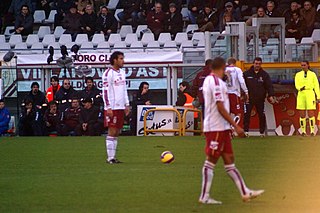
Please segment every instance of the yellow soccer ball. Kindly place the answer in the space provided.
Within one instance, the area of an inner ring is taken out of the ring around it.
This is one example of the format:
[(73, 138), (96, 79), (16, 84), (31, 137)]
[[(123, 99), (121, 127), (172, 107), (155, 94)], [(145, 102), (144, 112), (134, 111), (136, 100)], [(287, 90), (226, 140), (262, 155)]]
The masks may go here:
[(168, 151), (164, 151), (161, 155), (161, 162), (167, 164), (169, 164), (173, 162), (174, 160), (174, 154), (173, 156), (172, 152)]

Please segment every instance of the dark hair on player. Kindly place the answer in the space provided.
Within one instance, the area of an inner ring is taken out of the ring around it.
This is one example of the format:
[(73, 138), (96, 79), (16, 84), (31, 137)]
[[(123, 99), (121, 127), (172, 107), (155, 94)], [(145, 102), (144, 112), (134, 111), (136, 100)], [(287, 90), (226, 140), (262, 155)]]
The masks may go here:
[(226, 65), (226, 63), (224, 59), (220, 57), (217, 57), (213, 59), (212, 68), (214, 70), (220, 69), (225, 67)]
[(253, 62), (257, 61), (262, 62), (262, 58), (260, 57), (255, 57), (254, 61)]
[(53, 76), (50, 78), (50, 82), (51, 81), (55, 80), (53, 81), (59, 81), (59, 80), (58, 76)]
[(119, 56), (124, 56), (124, 53), (119, 51), (116, 51), (112, 53), (109, 60), (111, 65), (114, 65), (114, 60), (118, 59)]
[(212, 66), (213, 60), (211, 59), (207, 59), (205, 62), (205, 66)]
[(147, 82), (141, 82), (139, 86), (139, 92), (141, 93), (143, 89), (144, 85), (148, 85), (149, 87), (149, 83)]
[(0, 103), (4, 103), (4, 99), (0, 99)]
[(87, 81), (91, 81), (94, 82), (93, 77), (90, 76), (85, 78), (85, 83), (87, 83)]
[(230, 57), (229, 59), (228, 57), (227, 63), (228, 65), (232, 64), (236, 64), (236, 59), (232, 57)]

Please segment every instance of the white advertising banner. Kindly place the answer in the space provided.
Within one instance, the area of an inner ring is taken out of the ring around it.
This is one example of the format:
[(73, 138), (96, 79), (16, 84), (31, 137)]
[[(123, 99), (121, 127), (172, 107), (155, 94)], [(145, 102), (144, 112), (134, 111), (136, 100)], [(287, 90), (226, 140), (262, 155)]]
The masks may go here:
[[(150, 113), (149, 113), (146, 120), (147, 122), (147, 129), (151, 130), (168, 129), (177, 129), (178, 127), (178, 119), (175, 112), (167, 111), (154, 111)], [(144, 134), (144, 116), (147, 111), (151, 109), (163, 108), (170, 109), (175, 108), (179, 111), (182, 116), (185, 109), (185, 108), (181, 107), (177, 107), (161, 105), (140, 105), (138, 106), (137, 117), (137, 136), (143, 136)], [(193, 113), (189, 113), (187, 114), (186, 123), (186, 129), (193, 129), (194, 127), (194, 115)], [(155, 133), (149, 133), (148, 136), (172, 136), (175, 134), (171, 132), (157, 132)], [(193, 133), (189, 133), (186, 135), (193, 135)]]

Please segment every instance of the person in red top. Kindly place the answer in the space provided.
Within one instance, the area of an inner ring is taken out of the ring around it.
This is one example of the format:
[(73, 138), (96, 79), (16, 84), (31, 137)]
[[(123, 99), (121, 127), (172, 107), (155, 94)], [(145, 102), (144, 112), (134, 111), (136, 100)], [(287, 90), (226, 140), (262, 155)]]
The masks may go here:
[(195, 97), (198, 98), (199, 102), (202, 107), (202, 111), (204, 112), (204, 101), (202, 89), (202, 86), (205, 79), (212, 71), (211, 66), (212, 68), (212, 59), (207, 59), (205, 63), (205, 66), (202, 71), (198, 73), (193, 81), (192, 86), (192, 90)]
[(166, 16), (165, 12), (162, 11), (162, 7), (161, 3), (155, 3), (155, 6), (153, 11), (148, 12), (147, 19), (147, 24), (149, 29), (154, 33), (155, 37), (157, 40), (160, 34), (160, 33), (164, 32), (165, 26), (165, 22)]
[(50, 80), (51, 82), (51, 86), (47, 89), (46, 94), (46, 98), (48, 102), (48, 103), (54, 100), (55, 95), (58, 90), (60, 89), (59, 80), (57, 76), (52, 76)]

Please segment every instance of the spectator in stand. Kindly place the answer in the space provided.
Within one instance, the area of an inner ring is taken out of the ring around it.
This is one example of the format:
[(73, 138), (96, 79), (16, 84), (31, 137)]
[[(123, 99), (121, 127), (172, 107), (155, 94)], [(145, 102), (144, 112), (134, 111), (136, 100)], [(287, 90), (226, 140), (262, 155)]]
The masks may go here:
[(61, 130), (60, 122), (61, 116), (60, 112), (58, 111), (58, 107), (56, 102), (54, 101), (52, 101), (48, 103), (48, 108), (45, 113), (44, 115), (44, 119), (46, 128), (46, 133), (50, 135), (53, 134), (59, 135)]
[(229, 22), (235, 22), (235, 20), (233, 18), (232, 14), (228, 12), (225, 12), (223, 16), (220, 20), (219, 25), (219, 32), (224, 33), (225, 31), (226, 23)]
[(136, 135), (137, 131), (137, 117), (138, 105), (151, 105), (151, 94), (149, 90), (149, 83), (147, 82), (141, 82), (139, 87), (139, 91), (137, 93), (133, 98), (132, 105), (132, 110), (130, 123), (130, 127), (132, 135)]
[(162, 10), (162, 5), (159, 3), (155, 3), (155, 7), (154, 11), (150, 11), (147, 16), (147, 23), (148, 27), (154, 34), (157, 40), (160, 34), (160, 33), (164, 32), (165, 26), (164, 24), (166, 15)]
[(31, 85), (31, 90), (25, 98), (24, 100), (31, 100), (32, 104), (34, 109), (38, 110), (42, 110), (44, 106), (45, 108), (46, 106), (46, 98), (44, 94), (44, 93), (39, 90), (39, 84), (37, 82), (33, 82)]
[(118, 17), (121, 25), (131, 25), (136, 28), (141, 22), (142, 16), (143, 18), (141, 11), (141, 0), (122, 0), (124, 1), (120, 1), (121, 6), (120, 7), (124, 9), (122, 12), (118, 13)]
[(278, 11), (275, 6), (275, 2), (273, 1), (268, 1), (267, 3), (265, 12), (267, 16), (272, 17), (280, 17), (281, 15)]
[(94, 1), (92, 0), (78, 0), (74, 3), (77, 5), (77, 10), (79, 14), (83, 15), (86, 11), (85, 11), (88, 5), (90, 5), (93, 10), (94, 6)]
[(10, 115), (9, 111), (5, 106), (4, 100), (2, 99), (0, 99), (0, 137), (3, 134), (7, 133), (8, 129), (9, 129)]
[(204, 8), (204, 9), (199, 15), (197, 18), (197, 23), (199, 27), (199, 31), (202, 32), (208, 31), (212, 32), (217, 28), (218, 22), (217, 12), (214, 8), (214, 10), (208, 5), (207, 4)]
[(57, 14), (55, 15), (54, 24), (55, 27), (58, 26), (62, 25), (62, 22), (67, 13), (71, 13), (70, 12), (71, 7), (74, 7), (74, 0), (57, 0), (56, 4)]
[(316, 10), (312, 5), (311, 1), (305, 1), (303, 5), (303, 7), (300, 11), (301, 18), (305, 20), (306, 26), (306, 36), (309, 37), (311, 36), (313, 31), (316, 19)]
[[(272, 32), (271, 31), (271, 25), (265, 24), (264, 24), (260, 26), (259, 34), (259, 38), (261, 38), (262, 42), (265, 44), (270, 36)], [(270, 17), (266, 15), (263, 7), (259, 7), (257, 12), (258, 13), (253, 15), (246, 21), (246, 25), (248, 26), (252, 26), (252, 19), (255, 18), (266, 18)]]
[(241, 0), (238, 5), (241, 12), (241, 17), (246, 17), (256, 13), (257, 9), (257, 7), (261, 6), (265, 6), (264, 5), (260, 5), (261, 1), (259, 0)]
[(71, 102), (73, 97), (77, 97), (77, 92), (75, 91), (71, 85), (70, 81), (67, 79), (65, 79), (64, 78), (62, 87), (59, 89), (55, 95), (55, 100), (59, 102), (59, 107), (58, 107), (60, 112), (64, 112), (69, 106), (70, 108)]
[(292, 18), (292, 13), (298, 11), (300, 14), (300, 10), (299, 5), (296, 1), (292, 1), (294, 2), (291, 2), (290, 7), (290, 9), (285, 10), (283, 14), (284, 19), (285, 17), (285, 22), (288, 23)]
[(95, 13), (94, 14), (93, 6), (91, 5), (87, 5), (85, 11), (85, 12), (81, 17), (81, 27), (82, 31), (88, 35), (89, 39), (93, 36), (96, 31), (97, 17)]
[(22, 36), (26, 36), (33, 33), (33, 23), (34, 21), (33, 16), (30, 12), (28, 5), (22, 5), (21, 9), (21, 13), (16, 17), (15, 24), (15, 33), (17, 34), (21, 34)]
[(204, 112), (204, 101), (202, 87), (203, 83), (205, 79), (212, 71), (212, 64), (213, 60), (212, 59), (208, 59), (207, 61), (206, 59), (205, 65), (202, 71), (198, 73), (193, 81), (192, 86), (193, 95), (197, 98), (199, 102), (202, 107), (202, 111)]
[[(9, 13), (13, 14), (14, 17), (18, 16), (21, 12), (21, 10), (22, 6), (27, 5), (28, 9), (29, 9), (29, 13), (32, 14), (33, 12), (32, 7), (33, 9), (32, 5), (32, 1), (30, 0), (12, 0), (11, 4), (8, 11)], [(2, 2), (1, 3), (2, 5)]]
[(161, 3), (162, 7), (162, 9), (165, 13), (169, 13), (170, 5), (170, 4), (174, 3), (176, 6), (176, 10), (179, 12), (181, 12), (182, 4), (182, 0), (159, 0), (155, 1)]
[(286, 38), (294, 38), (300, 42), (302, 37), (304, 37), (305, 36), (306, 26), (305, 20), (301, 19), (300, 14), (298, 11), (294, 11), (296, 12), (292, 12), (292, 16), (291, 20), (287, 23), (286, 28)]
[(183, 21), (182, 14), (177, 10), (177, 6), (173, 3), (172, 2), (169, 6), (169, 14), (167, 15), (166, 30), (168, 32), (171, 34), (172, 38), (174, 38), (178, 32), (182, 32), (183, 30)]
[(54, 4), (54, 0), (39, 0), (41, 1), (37, 1), (36, 4), (37, 5), (36, 8), (40, 10), (44, 10), (46, 15), (46, 17), (50, 17), (49, 16), (51, 10), (51, 6), (50, 5)]
[(232, 20), (236, 21), (237, 22), (241, 21), (241, 15), (240, 11), (235, 9), (234, 6), (235, 5), (231, 2), (227, 2), (225, 5), (224, 11), (220, 14), (220, 18), (224, 18), (223, 17), (225, 13), (231, 14), (232, 18)]
[(32, 100), (28, 99), (27, 98), (24, 102), (24, 106), (20, 115), (19, 122), (19, 135), (22, 136), (42, 136), (43, 134), (43, 123), (41, 114), (38, 109), (33, 106), (33, 104)]
[(192, 24), (196, 24), (197, 22), (197, 18), (202, 10), (204, 9), (204, 1), (202, 0), (190, 0), (188, 6), (188, 14), (190, 21)]
[(81, 15), (78, 13), (75, 5), (74, 5), (69, 9), (70, 13), (66, 14), (64, 18), (63, 17), (62, 25), (65, 30), (64, 34), (71, 34), (73, 42), (78, 34), (82, 32), (81, 27)]
[(80, 97), (84, 100), (88, 98), (90, 98), (92, 101), (94, 106), (95, 106), (100, 109), (102, 106), (103, 108), (103, 101), (101, 95), (101, 91), (94, 85), (94, 81), (92, 77), (86, 77), (85, 80), (86, 86), (81, 92), (81, 93)]
[(60, 89), (59, 79), (58, 76), (53, 76), (50, 78), (51, 86), (47, 89), (46, 94), (46, 98), (48, 103), (54, 100), (55, 100), (55, 96), (56, 92)]
[(83, 104), (84, 106), (81, 110), (79, 118), (80, 124), (77, 128), (76, 130), (76, 134), (79, 135), (93, 136), (97, 136), (101, 134), (103, 127), (103, 117), (101, 112), (98, 107), (94, 106), (93, 105), (91, 98), (87, 98), (83, 100)]
[(109, 0), (94, 0), (94, 9), (96, 14), (98, 14), (100, 12), (101, 8), (101, 7), (106, 6), (109, 4)]
[(80, 124), (80, 114), (82, 109), (81, 109), (79, 101), (76, 97), (73, 97), (72, 99), (71, 106), (66, 109), (66, 110), (62, 112), (62, 117), (61, 122), (62, 122), (60, 135), (61, 134), (62, 136), (75, 135), (76, 135), (76, 129), (79, 128)]
[(106, 6), (102, 6), (97, 21), (97, 25), (96, 27), (98, 32), (105, 35), (105, 36), (109, 36), (112, 33), (116, 33), (117, 31), (118, 23), (113, 14), (109, 12), (108, 8)]

